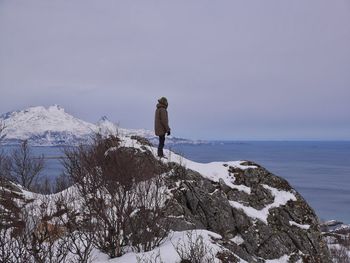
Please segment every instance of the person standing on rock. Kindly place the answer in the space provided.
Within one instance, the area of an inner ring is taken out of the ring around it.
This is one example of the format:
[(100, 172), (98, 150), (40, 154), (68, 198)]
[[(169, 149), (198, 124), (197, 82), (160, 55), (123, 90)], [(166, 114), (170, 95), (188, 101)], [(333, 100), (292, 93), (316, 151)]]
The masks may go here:
[(158, 157), (163, 158), (161, 157), (166, 158), (164, 155), (163, 151), (165, 140), (165, 135), (170, 135), (170, 129), (168, 119), (168, 114), (167, 110), (168, 106), (168, 102), (166, 98), (165, 97), (161, 97), (158, 101), (158, 103), (156, 107), (155, 116), (155, 135), (160, 137), (159, 138), (158, 153)]

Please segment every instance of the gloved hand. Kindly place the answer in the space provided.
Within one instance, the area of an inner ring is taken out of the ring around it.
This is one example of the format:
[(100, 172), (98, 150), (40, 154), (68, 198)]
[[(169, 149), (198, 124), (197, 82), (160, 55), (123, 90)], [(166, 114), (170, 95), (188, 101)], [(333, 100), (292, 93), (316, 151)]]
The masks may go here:
[(167, 133), (168, 136), (170, 136), (171, 132), (170, 133), (170, 129)]

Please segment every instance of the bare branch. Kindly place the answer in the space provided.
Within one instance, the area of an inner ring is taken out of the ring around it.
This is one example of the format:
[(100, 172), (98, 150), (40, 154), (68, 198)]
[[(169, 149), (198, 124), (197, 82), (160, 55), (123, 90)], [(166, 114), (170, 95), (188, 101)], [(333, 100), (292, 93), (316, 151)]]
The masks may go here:
[(0, 120), (0, 142), (4, 139), (6, 135), (4, 133), (5, 128), (6, 128), (5, 124), (3, 120)]
[(123, 255), (128, 248), (132, 247), (137, 251), (149, 251), (159, 244), (167, 234), (167, 229), (161, 219), (163, 209), (161, 205), (162, 195), (160, 189), (162, 185), (158, 178), (161, 172), (156, 163), (156, 159), (137, 149), (133, 148), (123, 147), (117, 137), (112, 136), (105, 138), (97, 136), (92, 146), (81, 146), (75, 149), (67, 149), (64, 165), (67, 172), (77, 187), (83, 199), (84, 217), (92, 219), (96, 222), (94, 244), (98, 248), (113, 258)]
[(11, 157), (12, 161), (11, 162), (11, 175), (12, 179), (28, 189), (33, 190), (34, 185), (38, 180), (40, 174), (44, 167), (44, 157), (43, 155), (39, 157), (34, 157), (28, 144), (28, 140), (24, 140), (21, 144), (18, 149), (16, 149), (12, 152)]

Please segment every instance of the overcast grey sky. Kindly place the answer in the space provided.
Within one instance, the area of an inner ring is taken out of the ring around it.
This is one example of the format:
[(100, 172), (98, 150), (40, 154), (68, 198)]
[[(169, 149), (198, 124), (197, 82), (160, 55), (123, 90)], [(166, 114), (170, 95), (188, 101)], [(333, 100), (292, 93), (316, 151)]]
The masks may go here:
[(125, 127), (153, 129), (153, 117), (156, 101), (161, 96), (168, 97), (170, 104), (169, 109), (170, 125), (175, 136), (210, 139), (350, 139), (350, 0), (240, 0), (197, 0), (120, 1), (114, 0), (0, 0), (0, 113), (29, 106), (59, 104), (72, 114), (85, 120), (95, 122), (103, 115)]

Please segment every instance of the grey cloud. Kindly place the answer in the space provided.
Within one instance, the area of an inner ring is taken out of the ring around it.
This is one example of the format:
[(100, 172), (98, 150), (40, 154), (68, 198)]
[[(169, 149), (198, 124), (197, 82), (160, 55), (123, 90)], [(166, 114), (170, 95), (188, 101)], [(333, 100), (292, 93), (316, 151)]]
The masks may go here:
[(5, 0), (0, 2), (0, 92), (0, 112), (36, 104), (47, 105), (57, 103), (78, 116), (90, 121), (96, 121), (101, 115), (105, 115), (127, 127), (152, 129), (154, 105), (159, 96), (168, 96), (170, 103), (170, 116), (176, 135), (203, 138), (248, 139), (299, 139), (350, 139), (350, 103), (350, 73), (350, 4), (347, 0), (245, 1), (114, 1), (110, 0), (96, 1), (56, 1), (34, 0), (27, 1)]

